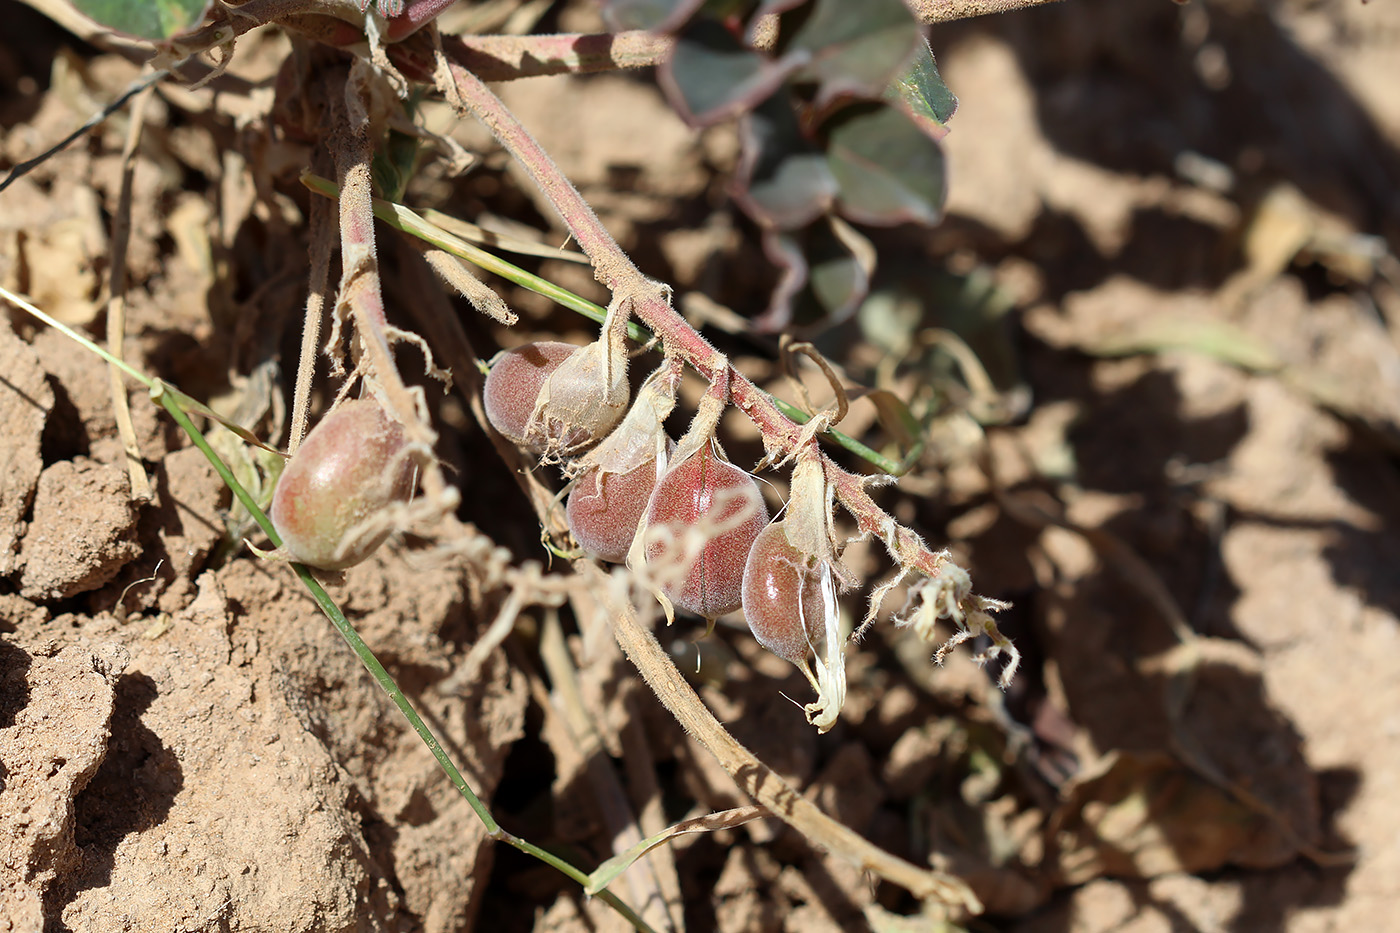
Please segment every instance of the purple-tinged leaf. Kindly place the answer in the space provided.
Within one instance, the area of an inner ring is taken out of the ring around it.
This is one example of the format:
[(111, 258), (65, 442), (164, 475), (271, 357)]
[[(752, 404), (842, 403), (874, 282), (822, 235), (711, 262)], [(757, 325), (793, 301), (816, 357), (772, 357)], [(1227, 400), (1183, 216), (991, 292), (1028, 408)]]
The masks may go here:
[(690, 24), (678, 35), (672, 52), (658, 72), (658, 79), (676, 111), (692, 126), (710, 125), (747, 111), (772, 94), (795, 65), (774, 60), (746, 46), (719, 22), (704, 17)]
[(648, 30), (660, 33), (672, 32), (681, 27), (703, 4), (705, 0), (599, 0), (604, 20), (609, 29), (614, 32), (637, 29)]
[(772, 96), (742, 118), (740, 125), (742, 153), (736, 177), (735, 199), (761, 226), (786, 230), (804, 226), (828, 210), (838, 190), (838, 183), (824, 155), (802, 134), (788, 94)]
[(943, 152), (904, 112), (886, 106), (864, 106), (845, 109), (825, 125), (828, 135), (827, 162), (839, 185), (837, 203), (842, 214), (853, 221), (875, 225), (891, 225), (906, 222), (933, 224), (940, 220), (946, 192)]
[(761, 333), (774, 333), (783, 331), (790, 325), (793, 317), (792, 306), (793, 300), (807, 282), (808, 267), (799, 242), (793, 236), (773, 230), (764, 231), (762, 239), (764, 251), (768, 259), (781, 269), (781, 277), (770, 297), (769, 304), (765, 311), (753, 320), (754, 329)]
[(901, 0), (815, 0), (810, 14), (787, 45), (788, 54), (803, 51), (810, 53), (812, 60), (797, 73), (799, 77), (819, 84), (815, 105), (820, 111), (843, 96), (878, 98), (904, 69), (922, 42), (922, 29)]
[(823, 329), (848, 319), (858, 308), (868, 293), (876, 262), (876, 249), (865, 237), (838, 217), (828, 215), (825, 219), (797, 231), (787, 232), (769, 231), (763, 235), (764, 250), (769, 259), (782, 270), (781, 277), (771, 296), (768, 308), (752, 322), (756, 331), (769, 333), (787, 330), (792, 327), (794, 304), (808, 286), (811, 296), (802, 298), (804, 305), (814, 305), (827, 312), (815, 326)]

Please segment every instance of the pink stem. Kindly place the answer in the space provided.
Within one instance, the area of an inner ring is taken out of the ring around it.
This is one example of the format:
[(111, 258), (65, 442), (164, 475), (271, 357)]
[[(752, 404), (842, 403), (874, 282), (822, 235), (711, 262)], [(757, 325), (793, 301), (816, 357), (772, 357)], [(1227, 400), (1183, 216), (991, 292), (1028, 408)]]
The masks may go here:
[[(488, 87), (460, 61), (449, 58), (448, 64), (454, 87), (441, 89), (452, 99), (454, 93), (520, 163), (558, 211), (568, 229), (594, 265), (595, 277), (615, 294), (632, 298), (635, 315), (663, 340), (668, 353), (682, 357), (712, 384), (728, 377), (731, 399), (758, 428), (768, 450), (792, 451), (801, 441), (803, 430), (776, 407), (768, 395), (731, 367), (727, 358), (694, 329), (670, 305), (610, 236), (592, 209), (540, 145)], [(842, 504), (856, 520), (861, 531), (882, 540), (900, 566), (914, 566), (930, 577), (937, 576), (946, 558), (929, 550), (919, 536), (899, 525), (871, 499), (861, 478), (828, 462), (827, 476)]]
[(630, 31), (614, 34), (571, 34), (516, 36), (443, 36), (443, 45), (449, 56), (483, 81), (494, 81), (525, 77), (560, 74), (579, 74), (656, 65), (663, 61), (673, 44), (671, 38), (642, 31)]

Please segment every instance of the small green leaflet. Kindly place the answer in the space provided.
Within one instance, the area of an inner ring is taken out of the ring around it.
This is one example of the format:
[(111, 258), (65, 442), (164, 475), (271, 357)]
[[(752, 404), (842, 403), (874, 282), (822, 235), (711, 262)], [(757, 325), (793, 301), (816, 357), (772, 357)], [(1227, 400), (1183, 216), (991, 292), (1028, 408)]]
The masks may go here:
[(99, 24), (119, 33), (153, 41), (171, 38), (200, 24), (211, 4), (211, 0), (72, 0), (73, 6), (81, 13)]

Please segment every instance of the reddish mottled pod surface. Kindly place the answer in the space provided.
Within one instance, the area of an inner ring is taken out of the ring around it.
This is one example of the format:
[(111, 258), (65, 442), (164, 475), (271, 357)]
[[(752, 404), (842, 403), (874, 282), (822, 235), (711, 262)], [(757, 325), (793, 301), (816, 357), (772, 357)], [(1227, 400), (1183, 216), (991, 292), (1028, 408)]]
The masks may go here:
[[(659, 480), (648, 504), (647, 563), (662, 580), (662, 590), (674, 605), (709, 619), (740, 608), (744, 564), (752, 543), (770, 519), (757, 483), (749, 473), (717, 457), (707, 444), (695, 453), (673, 467)], [(704, 544), (682, 578), (665, 580), (666, 563), (675, 564), (683, 555), (688, 530), (699, 528), (705, 535)]]
[(324, 418), (307, 436), (279, 478), (269, 515), (292, 559), (326, 570), (339, 570), (361, 562), (381, 544), (391, 530), (383, 512), (390, 504), (407, 500), (413, 491), (414, 471), (401, 425), (390, 418), (378, 402), (370, 399), (349, 400)]
[[(530, 423), (541, 388), (552, 372), (580, 347), (562, 342), (535, 342), (506, 352), (499, 357), (487, 375), (483, 389), (483, 402), (489, 421), (501, 434), (519, 446), (542, 452), (548, 445), (549, 435), (543, 425), (530, 430)], [(582, 442), (586, 435), (576, 429), (569, 432), (564, 441), (570, 446)], [(564, 426), (554, 425), (555, 432), (563, 434)]]
[(759, 534), (748, 555), (743, 577), (742, 604), (748, 624), (756, 640), (774, 654), (799, 664), (824, 643), (827, 602), (822, 590), (820, 568), (789, 543), (783, 521), (772, 523)]
[(581, 546), (593, 556), (608, 562), (623, 563), (633, 542), (638, 525), (656, 484), (656, 461), (653, 457), (630, 471), (603, 473), (601, 488), (598, 479), (601, 471), (595, 467), (579, 478), (570, 492), (566, 507), (567, 520), (572, 533)]

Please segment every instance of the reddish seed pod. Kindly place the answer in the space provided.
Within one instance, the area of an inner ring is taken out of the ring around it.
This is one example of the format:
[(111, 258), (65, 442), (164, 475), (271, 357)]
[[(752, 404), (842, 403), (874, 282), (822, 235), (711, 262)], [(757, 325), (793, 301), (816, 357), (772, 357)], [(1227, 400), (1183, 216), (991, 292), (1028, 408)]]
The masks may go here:
[[(571, 489), (566, 506), (566, 516), (571, 531), (581, 546), (593, 556), (612, 563), (623, 563), (632, 545), (638, 525), (657, 481), (657, 465), (654, 456), (633, 469), (621, 472), (605, 472), (596, 466), (583, 474)], [(670, 442), (667, 449), (674, 449), (674, 442)], [(598, 478), (602, 474), (601, 490)]]
[[(719, 458), (707, 443), (688, 458), (672, 467), (658, 482), (648, 505), (647, 563), (662, 579), (662, 590), (675, 606), (711, 619), (740, 607), (745, 555), (770, 518), (757, 483), (749, 473)], [(699, 527), (709, 536), (683, 578), (666, 580), (664, 562), (683, 559), (686, 531)]]
[(562, 342), (544, 341), (525, 345), (502, 354), (488, 373), (483, 386), (483, 401), (489, 422), (504, 436), (519, 446), (537, 452), (543, 451), (548, 446), (551, 430), (567, 448), (587, 443), (587, 433), (577, 428), (566, 429), (564, 425), (530, 426), (540, 391), (548, 377), (570, 356), (579, 349), (576, 345)]
[(582, 547), (592, 555), (609, 562), (620, 563), (624, 561), (633, 541), (637, 527), (656, 482), (656, 461), (652, 458), (630, 472), (603, 474), (600, 488), (598, 469), (590, 470), (577, 480), (567, 499), (566, 514), (571, 532)]
[(414, 487), (414, 465), (406, 453), (406, 442), (402, 426), (391, 418), (379, 403), (369, 398), (347, 401), (324, 418), (306, 437), (278, 480), (269, 515), (283, 542), (283, 547), (294, 560), (325, 570), (340, 570), (363, 561), (383, 542), (390, 530), (388, 522), (380, 522), (388, 505), (408, 500)]
[(825, 640), (825, 619), (827, 604), (821, 585), (821, 572), (815, 560), (801, 553), (789, 542), (783, 521), (775, 521), (759, 534), (748, 555), (743, 575), (742, 606), (749, 626), (756, 640), (769, 651), (794, 663), (802, 664), (815, 649), (820, 650)]

